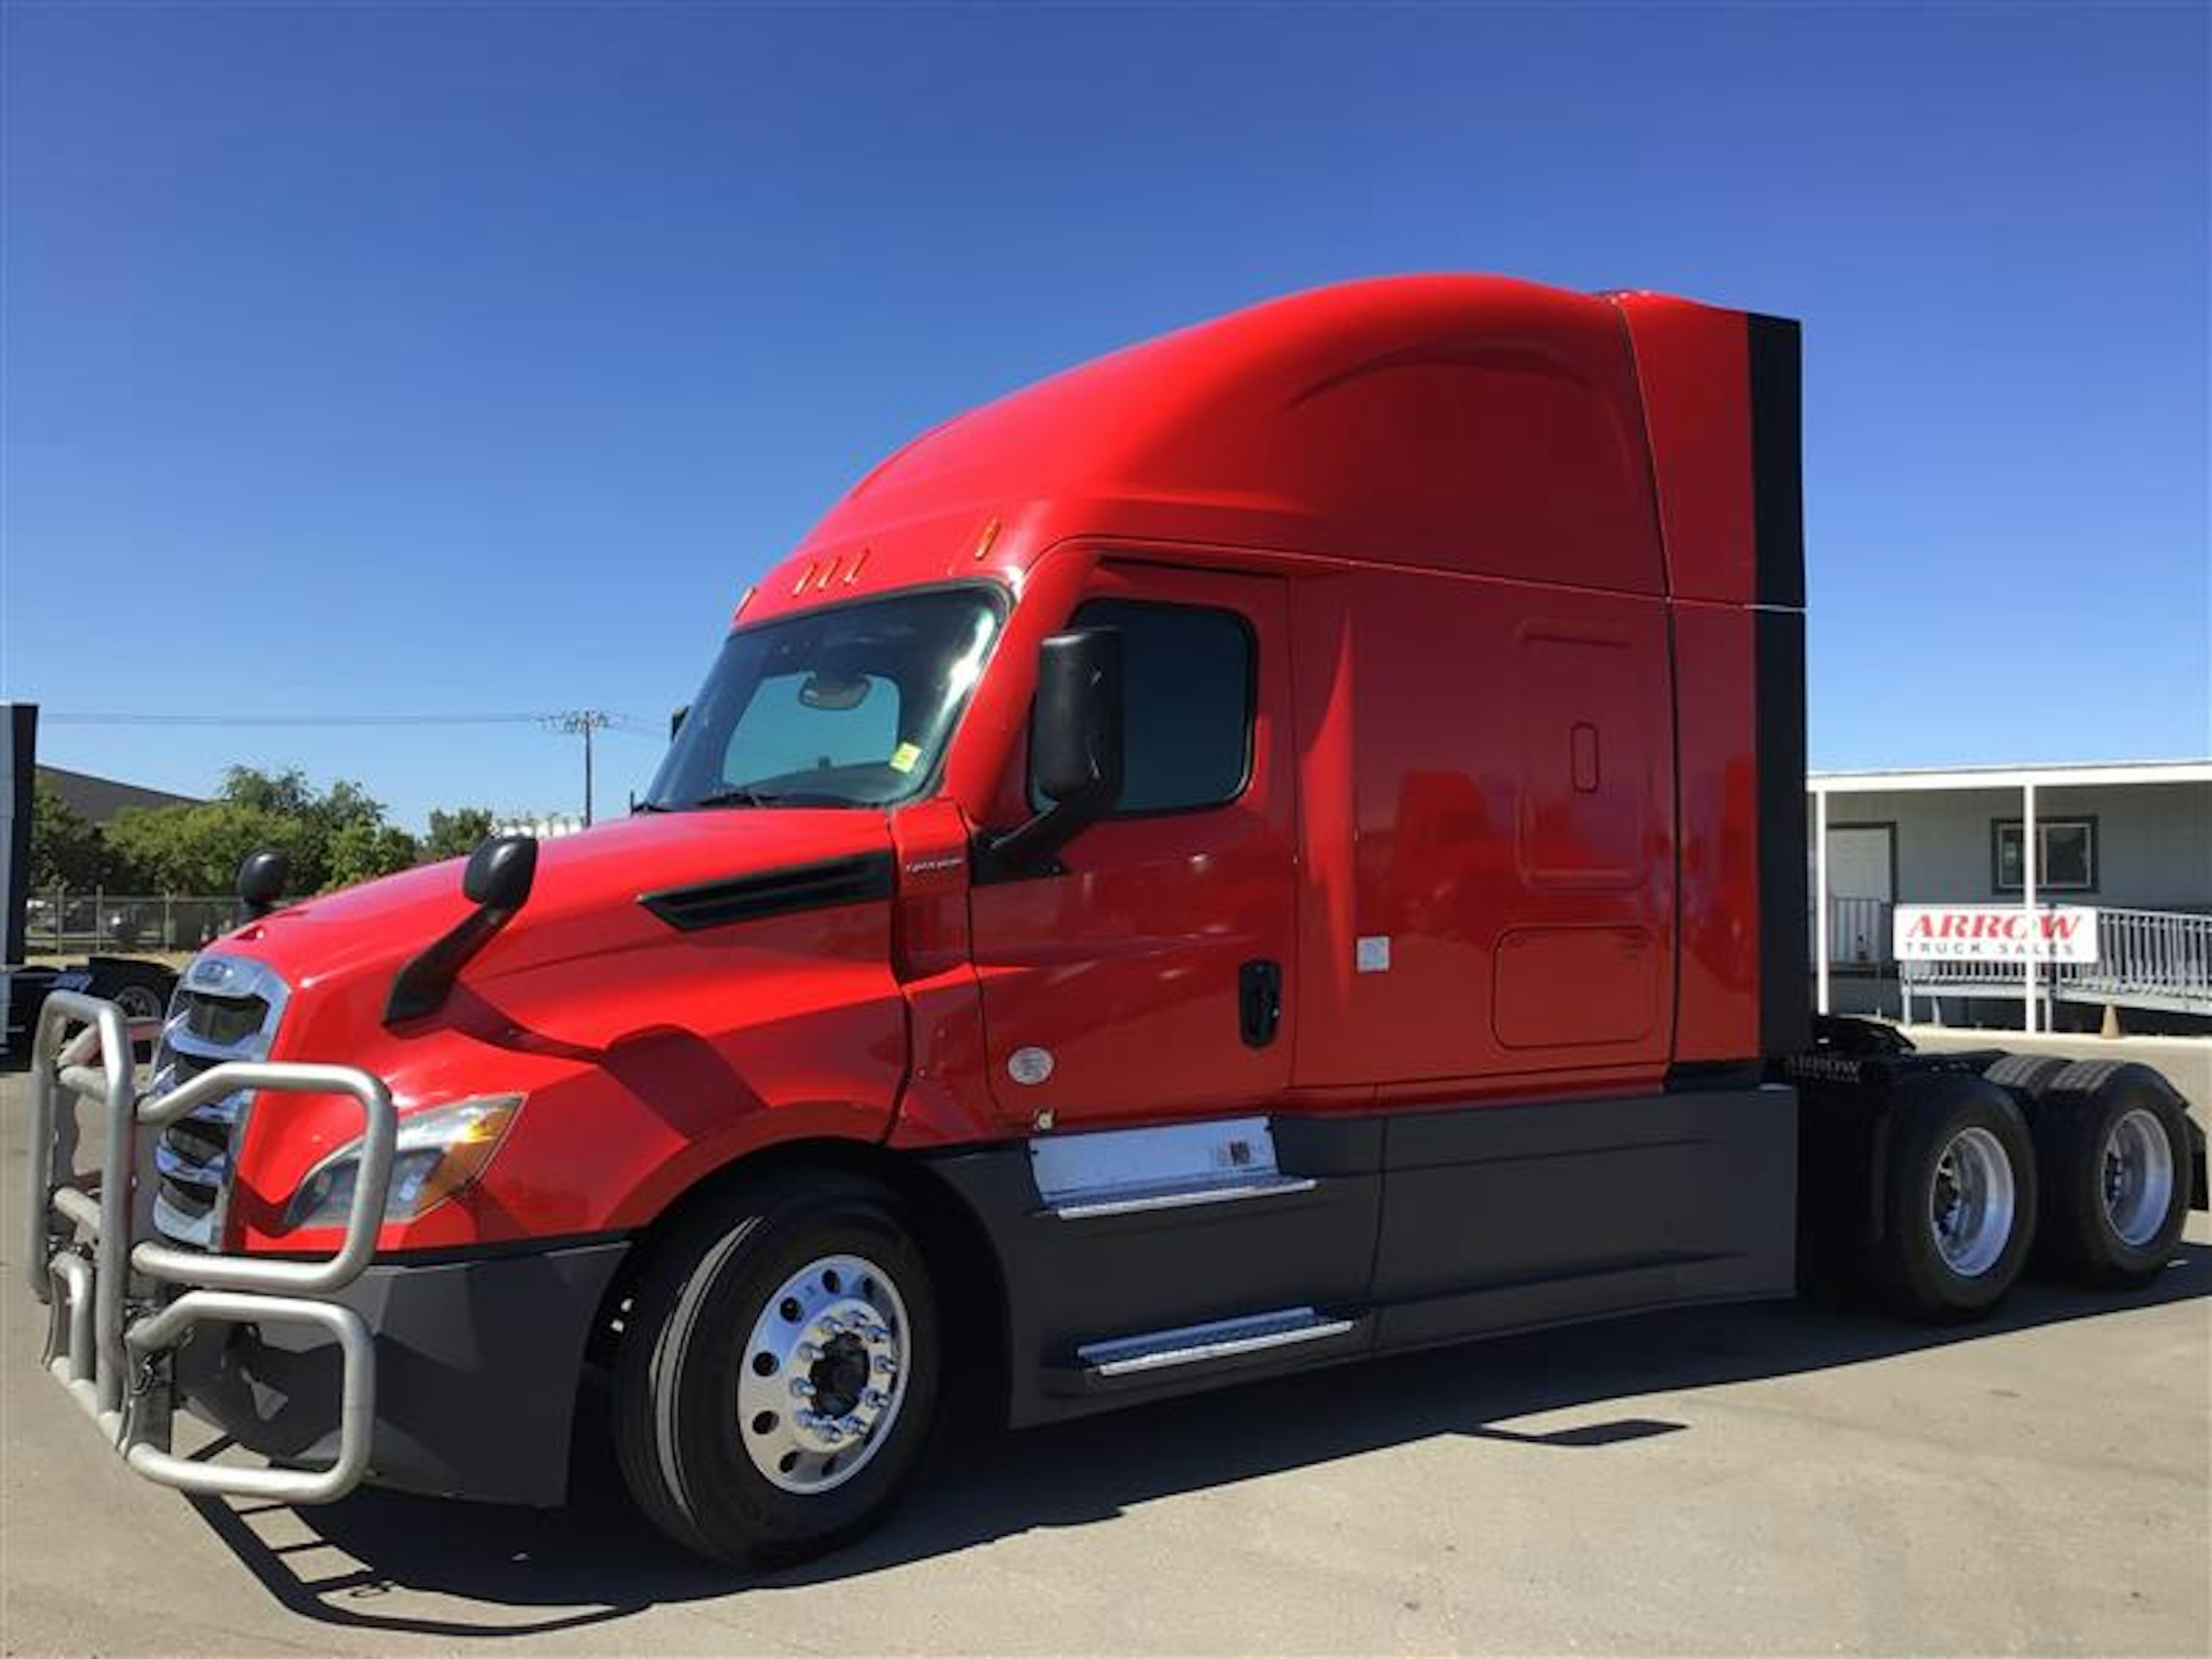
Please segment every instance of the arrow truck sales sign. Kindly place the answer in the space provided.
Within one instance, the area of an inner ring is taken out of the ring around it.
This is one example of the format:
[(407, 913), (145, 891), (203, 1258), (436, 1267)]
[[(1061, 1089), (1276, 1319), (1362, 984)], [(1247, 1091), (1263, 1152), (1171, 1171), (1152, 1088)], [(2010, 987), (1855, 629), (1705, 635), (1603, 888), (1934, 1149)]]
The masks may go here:
[(2098, 961), (2098, 911), (2091, 907), (2056, 907), (2040, 909), (2032, 916), (2018, 906), (1899, 904), (1894, 910), (1893, 955), (1899, 961), (1959, 960), (2090, 963)]

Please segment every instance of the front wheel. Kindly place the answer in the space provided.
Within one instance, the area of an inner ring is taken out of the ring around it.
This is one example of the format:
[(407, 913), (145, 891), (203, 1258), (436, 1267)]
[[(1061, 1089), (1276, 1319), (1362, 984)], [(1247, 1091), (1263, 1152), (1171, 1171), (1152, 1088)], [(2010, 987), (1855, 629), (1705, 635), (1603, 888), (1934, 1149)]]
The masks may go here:
[(665, 1242), (647, 1267), (630, 1306), (616, 1378), (613, 1422), (624, 1480), (644, 1512), (678, 1541), (704, 1555), (736, 1562), (789, 1562), (835, 1547), (872, 1526), (895, 1501), (926, 1444), (937, 1402), (939, 1355), (934, 1297), (926, 1262), (891, 1194), (872, 1183), (831, 1172), (789, 1171), (750, 1183)]

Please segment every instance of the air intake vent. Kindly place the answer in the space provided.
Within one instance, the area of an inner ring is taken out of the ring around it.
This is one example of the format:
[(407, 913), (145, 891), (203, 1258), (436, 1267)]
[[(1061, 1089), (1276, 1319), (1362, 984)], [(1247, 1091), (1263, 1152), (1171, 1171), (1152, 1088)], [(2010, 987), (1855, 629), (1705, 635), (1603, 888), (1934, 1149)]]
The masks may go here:
[(662, 921), (681, 931), (696, 931), (803, 910), (845, 905), (890, 896), (892, 886), (890, 854), (860, 854), (718, 881), (642, 894), (640, 902)]

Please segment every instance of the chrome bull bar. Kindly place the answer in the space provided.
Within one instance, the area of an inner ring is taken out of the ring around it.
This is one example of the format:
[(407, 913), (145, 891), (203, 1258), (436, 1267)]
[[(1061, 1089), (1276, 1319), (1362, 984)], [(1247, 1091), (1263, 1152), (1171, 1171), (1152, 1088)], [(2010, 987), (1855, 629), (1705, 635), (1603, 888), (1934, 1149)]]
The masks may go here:
[[(189, 1492), (304, 1504), (331, 1501), (354, 1489), (367, 1471), (375, 1399), (373, 1337), (357, 1312), (325, 1298), (352, 1283), (369, 1263), (381, 1224), (397, 1138), (397, 1115), (384, 1082), (358, 1067), (298, 1062), (225, 1061), (160, 1097), (138, 1098), (130, 1026), (114, 1003), (58, 990), (45, 1000), (35, 1035), (26, 1269), (33, 1292), (50, 1308), (46, 1364), (135, 1471), (153, 1481)], [(150, 1238), (151, 1153), (142, 1158), (138, 1130), (155, 1130), (238, 1091), (352, 1096), (363, 1111), (362, 1157), (341, 1247), (329, 1257), (295, 1261), (181, 1250)], [(176, 1455), (169, 1448), (173, 1397), (163, 1363), (201, 1322), (301, 1325), (319, 1328), (340, 1348), (343, 1364), (337, 1459), (319, 1470), (225, 1466)], [(74, 1169), (80, 1108), (88, 1101), (103, 1108), (105, 1139), (95, 1185)]]

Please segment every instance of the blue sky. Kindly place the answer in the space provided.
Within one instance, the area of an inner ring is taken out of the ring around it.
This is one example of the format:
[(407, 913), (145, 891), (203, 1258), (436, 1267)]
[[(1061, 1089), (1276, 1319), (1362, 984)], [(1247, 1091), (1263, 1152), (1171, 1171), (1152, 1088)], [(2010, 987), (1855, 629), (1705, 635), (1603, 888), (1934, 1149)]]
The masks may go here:
[[(655, 721), (695, 687), (738, 592), (884, 450), (957, 409), (1102, 349), (1274, 294), (1354, 275), (1425, 269), (1497, 270), (1578, 288), (1650, 286), (1806, 319), (1813, 761), (1826, 767), (2212, 753), (2212, 593), (2208, 593), (2208, 22), (2202, 6), (1140, 8), (9, 4), (4, 9), (4, 412), (0, 640), (6, 692), (61, 712), (498, 713), (603, 707)], [(222, 730), (48, 725), (46, 759), (193, 792), (234, 760), (357, 777), (412, 823), (438, 803), (573, 810), (580, 791), (576, 742), (527, 726)], [(616, 733), (601, 743), (602, 804), (648, 776), (657, 744)]]

